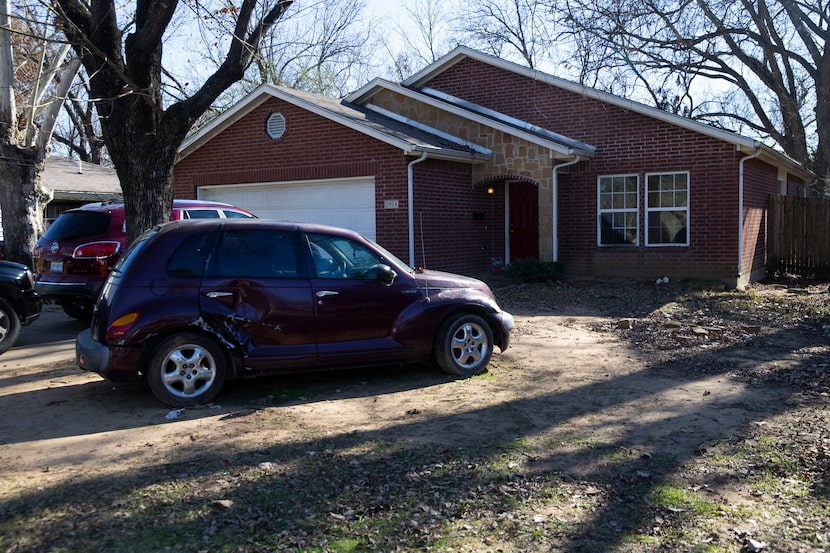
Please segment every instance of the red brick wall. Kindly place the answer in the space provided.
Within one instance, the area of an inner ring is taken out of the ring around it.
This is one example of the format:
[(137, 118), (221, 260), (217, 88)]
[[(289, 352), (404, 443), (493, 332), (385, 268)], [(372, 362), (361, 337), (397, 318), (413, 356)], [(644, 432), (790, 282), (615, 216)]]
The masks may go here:
[[(376, 184), (376, 225), (378, 242), (403, 259), (408, 260), (407, 205), (407, 163), (413, 158), (407, 158), (402, 151), (325, 118), (276, 99), (271, 99), (225, 130), (212, 140), (178, 163), (175, 168), (175, 196), (179, 198), (196, 198), (196, 187), (215, 184), (256, 183), (368, 176), (374, 176)], [(266, 135), (266, 120), (272, 112), (281, 112), (286, 118), (286, 133), (276, 142)], [(383, 209), (386, 199), (399, 200), (399, 209)]]
[[(414, 166), (415, 184), (414, 195), (415, 243), (415, 264), (429, 268), (480, 276), (487, 271), (492, 257), (502, 257), (504, 249), (504, 184), (494, 185), (494, 195), (487, 194), (487, 186), (472, 186), (472, 166), (444, 161), (428, 160)], [(426, 251), (426, 260), (423, 255), (422, 244)]]
[[(467, 58), (429, 82), (428, 86), (587, 143), (597, 148), (595, 158), (566, 169), (559, 179), (559, 252), (566, 271), (576, 274), (607, 275), (655, 278), (659, 277), (735, 279), (738, 271), (738, 160), (746, 155), (737, 151), (733, 145), (617, 107), (482, 63)], [(655, 172), (690, 172), (689, 247), (646, 247), (644, 232), (645, 202), (645, 174)], [(597, 242), (597, 176), (635, 173), (640, 176), (640, 245), (636, 247), (598, 247)], [(759, 235), (761, 221), (752, 216), (746, 223), (756, 226), (745, 230), (746, 235)], [(766, 194), (766, 187), (759, 194)]]
[(776, 169), (764, 163), (754, 160), (748, 160), (744, 167), (744, 225), (742, 264), (743, 272), (750, 275), (764, 273), (766, 261), (767, 209), (769, 196), (778, 193), (778, 174)]

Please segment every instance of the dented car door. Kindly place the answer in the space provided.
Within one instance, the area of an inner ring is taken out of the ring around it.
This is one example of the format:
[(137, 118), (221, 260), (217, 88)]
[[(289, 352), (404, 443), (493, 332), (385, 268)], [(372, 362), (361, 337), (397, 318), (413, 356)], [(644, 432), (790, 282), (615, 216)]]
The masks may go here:
[(298, 255), (297, 232), (257, 229), (237, 229), (225, 232), (209, 263), (201, 285), (200, 304), (203, 319), (233, 348), (238, 348), (246, 371), (254, 372), (292, 370), (313, 366), (317, 360), (313, 296), (305, 268)]

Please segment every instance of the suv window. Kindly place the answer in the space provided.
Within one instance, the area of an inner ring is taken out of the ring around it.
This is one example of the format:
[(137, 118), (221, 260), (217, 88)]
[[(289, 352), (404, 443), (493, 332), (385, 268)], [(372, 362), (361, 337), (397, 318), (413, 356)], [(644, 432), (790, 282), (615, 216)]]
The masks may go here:
[(297, 278), (299, 273), (293, 233), (289, 232), (261, 230), (234, 230), (225, 233), (208, 273), (213, 276), (263, 278)]
[(48, 240), (66, 240), (76, 238), (101, 235), (106, 233), (110, 222), (110, 217), (107, 213), (84, 211), (73, 212), (69, 211), (61, 214), (49, 228), (46, 232), (43, 237)]
[(188, 209), (183, 211), (187, 218), (193, 219), (220, 218), (218, 211), (214, 209)]
[(241, 212), (228, 210), (223, 210), (223, 213), (226, 218), (250, 218), (250, 215)]

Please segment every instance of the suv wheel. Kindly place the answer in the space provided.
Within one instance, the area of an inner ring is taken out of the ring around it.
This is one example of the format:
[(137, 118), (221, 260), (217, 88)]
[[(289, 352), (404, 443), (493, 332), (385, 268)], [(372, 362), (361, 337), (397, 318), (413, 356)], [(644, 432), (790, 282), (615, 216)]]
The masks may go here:
[(226, 362), (223, 353), (211, 339), (200, 334), (186, 332), (171, 336), (159, 344), (152, 357), (147, 373), (148, 383), (154, 395), (163, 402), (171, 406), (182, 407), (208, 403), (218, 394), (224, 383), (226, 375)]
[(21, 324), (16, 312), (5, 300), (0, 299), (0, 353), (5, 352), (13, 346), (19, 336), (21, 328)]
[(477, 315), (463, 314), (451, 318), (441, 325), (435, 342), (434, 353), (436, 362), (445, 372), (466, 377), (476, 375), (485, 371), (493, 352), (493, 343), (492, 332), (486, 321)]
[(89, 304), (72, 303), (74, 304), (63, 304), (61, 306), (66, 315), (72, 318), (82, 321), (90, 321), (93, 311), (93, 306)]

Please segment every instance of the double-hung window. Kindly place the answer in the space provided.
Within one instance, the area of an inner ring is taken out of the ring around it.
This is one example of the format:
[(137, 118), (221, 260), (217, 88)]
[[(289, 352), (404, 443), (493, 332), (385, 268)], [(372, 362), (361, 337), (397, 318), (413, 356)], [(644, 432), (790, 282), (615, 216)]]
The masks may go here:
[(688, 231), (689, 205), (689, 173), (678, 173), (646, 174), (646, 246), (659, 246), (674, 245), (685, 246), (689, 244)]
[(598, 180), (598, 233), (600, 246), (636, 246), (639, 242), (638, 208), (639, 202), (639, 177), (635, 175), (616, 175), (614, 176), (600, 176)]

